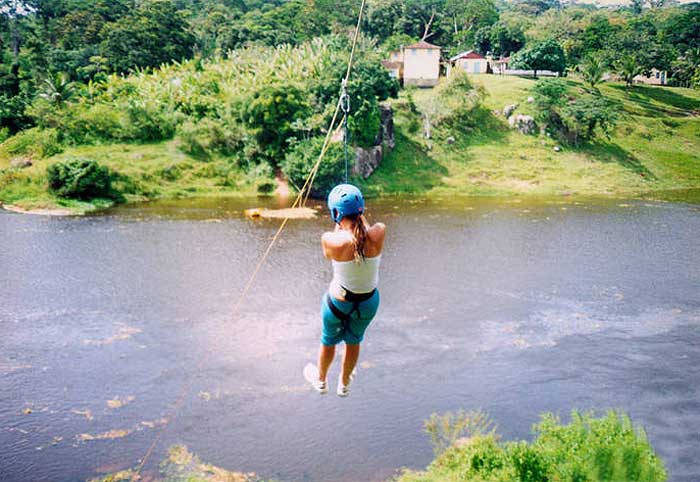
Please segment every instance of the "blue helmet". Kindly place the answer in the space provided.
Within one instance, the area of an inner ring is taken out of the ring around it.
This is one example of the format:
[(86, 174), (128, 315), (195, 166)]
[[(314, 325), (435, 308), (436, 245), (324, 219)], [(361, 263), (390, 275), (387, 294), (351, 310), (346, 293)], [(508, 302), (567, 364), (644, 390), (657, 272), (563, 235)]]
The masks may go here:
[(365, 205), (363, 196), (360, 190), (356, 186), (349, 184), (341, 184), (332, 189), (328, 197), (328, 207), (332, 218), (335, 223), (339, 223), (344, 217), (357, 214), (363, 214)]

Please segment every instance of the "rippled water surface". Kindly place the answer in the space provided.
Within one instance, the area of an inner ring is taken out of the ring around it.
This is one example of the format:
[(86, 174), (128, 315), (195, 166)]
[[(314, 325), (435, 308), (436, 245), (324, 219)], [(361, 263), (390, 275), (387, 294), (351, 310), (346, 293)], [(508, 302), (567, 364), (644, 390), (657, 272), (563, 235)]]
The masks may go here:
[(436, 411), (482, 408), (493, 416), (504, 439), (530, 438), (530, 428), (541, 412), (552, 411), (566, 418), (571, 409), (623, 409), (644, 426), (675, 482), (700, 481), (700, 206), (694, 203), (559, 198), (536, 200), (379, 200), (370, 205), (372, 219), (385, 221), (389, 230), (381, 277), (382, 306), (362, 348), (360, 376), (349, 399), (315, 395), (304, 384), (301, 367), (315, 357), (320, 329), (318, 303), (331, 274), (319, 251), (319, 236), (330, 226), (327, 217), (291, 223), (264, 266), (239, 314), (234, 316), (235, 301), (279, 222), (245, 220), (241, 210), (262, 203), (258, 200), (196, 200), (123, 207), (97, 217), (51, 218), (0, 212), (0, 481), (75, 481), (138, 464), (181, 394), (185, 393), (145, 469), (153, 472), (171, 444), (184, 443), (204, 460), (220, 466), (283, 481), (380, 481), (404, 466), (422, 468), (433, 458), (427, 438), (421, 432), (423, 420)]

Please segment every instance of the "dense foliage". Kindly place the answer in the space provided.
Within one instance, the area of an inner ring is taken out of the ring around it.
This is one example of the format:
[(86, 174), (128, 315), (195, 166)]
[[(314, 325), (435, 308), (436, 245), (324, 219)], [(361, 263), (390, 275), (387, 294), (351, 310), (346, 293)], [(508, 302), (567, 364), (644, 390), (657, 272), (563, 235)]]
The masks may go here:
[[(403, 482), (460, 480), (465, 481), (536, 482), (558, 481), (567, 482), (608, 482), (617, 481), (662, 482), (668, 478), (663, 464), (649, 443), (643, 430), (634, 426), (627, 416), (612, 411), (603, 417), (597, 418), (590, 414), (573, 412), (571, 423), (564, 425), (554, 416), (550, 414), (543, 416), (541, 422), (534, 427), (535, 438), (533, 442), (500, 442), (493, 431), (477, 431), (468, 439), (455, 443), (435, 460), (425, 473), (406, 472), (398, 481)], [(459, 416), (454, 423), (462, 422)]]
[(566, 83), (560, 79), (542, 79), (535, 84), (532, 91), (537, 109), (538, 121), (552, 134), (564, 141), (575, 145), (592, 140), (599, 132), (607, 136), (616, 123), (618, 118), (616, 105), (596, 91), (571, 93)]
[(48, 187), (57, 195), (61, 197), (88, 200), (95, 198), (109, 198), (114, 196), (111, 185), (111, 175), (109, 169), (93, 160), (85, 159), (72, 159), (67, 161), (54, 163), (47, 168)]

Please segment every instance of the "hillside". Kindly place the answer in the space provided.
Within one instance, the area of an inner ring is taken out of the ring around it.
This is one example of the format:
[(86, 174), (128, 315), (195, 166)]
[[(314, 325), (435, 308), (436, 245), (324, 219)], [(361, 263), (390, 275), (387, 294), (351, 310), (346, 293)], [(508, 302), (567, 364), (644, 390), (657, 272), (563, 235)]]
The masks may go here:
[[(416, 118), (408, 109), (406, 91), (395, 103), (398, 147), (375, 174), (365, 183), (365, 187), (375, 193), (425, 192), (435, 195), (504, 195), (519, 194), (547, 195), (554, 194), (630, 195), (651, 191), (700, 187), (700, 92), (687, 89), (636, 86), (628, 93), (621, 83), (606, 83), (599, 87), (603, 95), (619, 102), (621, 118), (610, 139), (601, 138), (593, 143), (577, 148), (562, 146), (559, 153), (553, 147), (561, 145), (550, 138), (524, 135), (509, 129), (505, 119), (492, 113), (485, 117), (476, 129), (464, 132), (439, 131), (431, 144), (422, 137), (422, 129), (416, 129)], [(483, 76), (475, 79), (487, 90), (486, 107), (491, 111), (502, 110), (505, 105), (520, 102), (517, 113), (531, 114), (534, 107), (526, 102), (534, 80), (514, 77)], [(432, 90), (418, 90), (414, 95), (416, 101), (433, 95)], [(581, 84), (571, 80), (571, 88), (580, 88)], [(453, 134), (457, 142), (449, 144), (447, 138)]]

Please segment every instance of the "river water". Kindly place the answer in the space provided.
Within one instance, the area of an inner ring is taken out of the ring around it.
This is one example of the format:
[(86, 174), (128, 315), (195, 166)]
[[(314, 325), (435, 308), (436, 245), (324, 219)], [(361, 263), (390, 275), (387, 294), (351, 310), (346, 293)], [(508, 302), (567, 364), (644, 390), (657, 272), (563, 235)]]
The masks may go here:
[[(359, 376), (348, 399), (313, 394), (300, 376), (304, 365), (315, 358), (320, 331), (319, 302), (331, 272), (319, 251), (319, 236), (331, 226), (325, 214), (314, 220), (292, 221), (263, 268), (239, 314), (233, 316), (235, 301), (279, 222), (245, 220), (242, 209), (271, 202), (254, 199), (173, 201), (122, 207), (95, 217), (57, 218), (0, 213), (0, 481), (74, 481), (137, 465), (182, 394), (176, 417), (170, 417), (144, 472), (154, 472), (169, 446), (182, 442), (208, 463), (283, 481), (381, 481), (402, 467), (423, 468), (433, 457), (421, 424), (434, 412), (480, 408), (492, 415), (504, 439), (528, 439), (540, 412), (552, 411), (567, 419), (571, 409), (622, 409), (643, 425), (675, 482), (697, 482), (700, 473), (700, 204), (643, 200), (555, 199), (503, 199), (417, 200), (385, 199), (370, 203), (370, 217), (389, 226), (381, 277), (382, 307), (363, 344)], [(330, 374), (335, 388), (338, 364)]]

